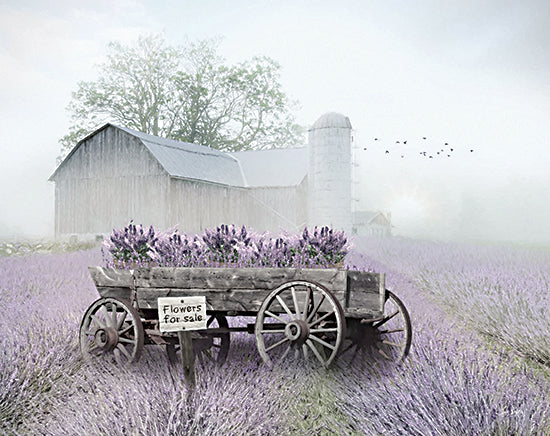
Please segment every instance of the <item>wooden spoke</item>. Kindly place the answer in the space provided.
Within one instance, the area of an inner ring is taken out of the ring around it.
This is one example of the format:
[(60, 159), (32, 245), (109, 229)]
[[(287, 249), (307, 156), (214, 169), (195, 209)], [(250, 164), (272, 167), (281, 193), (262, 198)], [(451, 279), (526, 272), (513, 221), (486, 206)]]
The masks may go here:
[(316, 357), (321, 364), (325, 365), (325, 360), (321, 355), (318, 350), (309, 338), (307, 341), (306, 339), (306, 343), (310, 348), (313, 352)]
[(103, 323), (95, 314), (91, 314), (93, 315), (90, 315), (91, 319), (100, 327), (98, 328), (104, 328), (106, 327), (105, 323)]
[[(282, 351), (282, 359), (278, 359), (279, 363), (292, 351), (296, 359), (308, 359), (311, 354), (310, 349), (324, 366), (328, 366), (336, 356), (345, 335), (345, 319), (339, 302), (328, 290), (313, 282), (296, 280), (283, 284), (271, 292), (264, 300), (256, 318), (255, 333), (258, 350), (262, 358), (268, 365), (272, 366), (271, 354), (275, 355)], [(266, 321), (270, 317), (284, 322), (283, 326), (274, 326)], [(289, 316), (290, 320), (283, 320), (282, 316), (272, 313), (282, 310), (285, 317)], [(280, 335), (275, 343), (270, 343), (267, 338), (274, 338), (273, 333)], [(318, 314), (324, 302), (327, 306), (326, 313)], [(331, 320), (329, 325), (324, 324), (327, 320)], [(304, 304), (300, 301), (305, 296)]]
[(406, 331), (402, 328), (398, 328), (400, 329), (386, 330), (379, 330), (379, 333), (382, 334), (387, 334), (401, 332), (402, 332)]
[(122, 337), (119, 337), (118, 340), (121, 343), (127, 343), (135, 345), (137, 344), (137, 339), (130, 339)]
[(270, 351), (275, 348), (289, 341), (289, 339), (285, 337), (285, 338), (271, 346), (265, 349), (267, 350), (264, 351)]
[(289, 322), (287, 321), (275, 314), (267, 310), (266, 309), (265, 314), (282, 322), (285, 324), (286, 324)]
[(291, 344), (288, 345), (288, 346), (279, 359), (278, 358), (279, 363), (282, 363), (285, 359), (286, 357), (289, 353), (291, 348)]
[(348, 328), (349, 338), (352, 343), (345, 351), (351, 349), (353, 345), (357, 346), (357, 350), (363, 350), (368, 351), (369, 356), (398, 364), (407, 356), (410, 348), (412, 337), (412, 329), (409, 315), (403, 303), (391, 292), (386, 290), (386, 297), (383, 314), (379, 319), (373, 322), (366, 322), (360, 319), (348, 319)]
[(296, 294), (296, 291), (294, 286), (292, 286), (291, 289), (292, 296), (294, 307), (296, 314), (296, 319), (300, 319), (301, 318), (301, 314), (300, 312)]
[(310, 329), (310, 333), (318, 333), (333, 332), (337, 332), (338, 330), (338, 328), (322, 328), (318, 329)]
[(199, 354), (202, 354), (210, 361), (215, 363), (215, 359), (212, 355), (210, 351), (207, 349), (203, 351), (204, 352)]
[(286, 304), (279, 295), (276, 295), (276, 297), (279, 303), (285, 311), (290, 317), (290, 319), (294, 319), (294, 315), (290, 310)]
[(100, 309), (103, 315), (104, 324), (109, 327), (111, 326), (109, 322), (109, 318), (108, 314), (107, 305), (103, 305)]
[(112, 326), (116, 328), (118, 327), (117, 310), (117, 308), (115, 304), (113, 303), (111, 304), (112, 318)]
[(113, 351), (113, 354), (118, 365), (123, 366), (123, 362), (121, 356), (121, 351), (117, 348), (116, 347)]
[[(93, 358), (107, 358), (122, 366), (138, 360), (144, 345), (144, 332), (140, 317), (137, 311), (129, 302), (112, 297), (105, 297), (95, 301), (87, 310), (82, 320), (80, 328), (80, 348), (85, 359), (89, 360)], [(92, 344), (89, 343), (92, 337)]]
[(374, 327), (377, 328), (382, 325), (389, 321), (397, 315), (399, 314), (399, 310), (396, 311), (390, 315), (385, 317), (383, 320), (377, 323), (373, 324)]
[[(229, 327), (226, 316), (219, 313), (211, 314), (207, 322), (207, 327), (211, 329), (215, 329), (219, 330), (224, 329), (228, 331), (216, 331), (211, 333), (207, 330), (198, 332), (198, 338), (201, 342), (194, 348), (199, 360), (199, 362), (204, 363), (212, 362), (220, 366), (226, 361), (230, 346), (230, 336)], [(206, 341), (211, 337), (211, 342)], [(194, 338), (192, 342), (196, 342)]]
[(129, 360), (133, 359), (132, 358), (131, 354), (128, 352), (125, 346), (119, 343), (116, 348), (115, 350), (120, 350), (121, 353), (125, 355), (128, 359)]
[(123, 311), (122, 316), (119, 317), (116, 329), (119, 331), (119, 334), (123, 334), (120, 331), (123, 325), (125, 320), (126, 320), (127, 312), (125, 311)]
[(334, 314), (334, 311), (332, 311), (327, 313), (321, 317), (317, 319), (312, 323), (309, 326), (310, 328), (324, 320), (330, 316)]
[(133, 325), (131, 324), (130, 324), (123, 329), (118, 331), (118, 334), (121, 336), (133, 329)]
[(388, 360), (392, 360), (391, 357), (386, 354), (382, 349), (378, 348), (378, 352), (386, 359)]
[(332, 345), (313, 335), (310, 335), (309, 338), (314, 340), (324, 346), (332, 350), (335, 350), (335, 347)]
[(312, 312), (311, 312), (306, 320), (306, 322), (310, 322), (312, 318), (316, 315), (318, 310), (324, 301), (325, 299), (325, 295), (323, 294), (320, 299), (315, 306)]
[[(307, 314), (308, 316), (307, 311), (309, 306), (311, 295), (311, 288), (308, 286), (307, 285), (306, 295), (302, 317), (303, 320), (306, 320)], [(306, 348), (303, 349), (306, 350)]]

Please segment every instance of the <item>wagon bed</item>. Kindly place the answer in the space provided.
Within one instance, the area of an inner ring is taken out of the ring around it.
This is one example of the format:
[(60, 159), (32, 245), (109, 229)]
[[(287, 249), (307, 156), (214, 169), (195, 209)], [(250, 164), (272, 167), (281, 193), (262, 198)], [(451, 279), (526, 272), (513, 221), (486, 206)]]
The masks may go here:
[(297, 280), (316, 283), (330, 290), (343, 309), (346, 317), (363, 318), (377, 318), (382, 315), (385, 301), (385, 274), (379, 273), (353, 271), (338, 269), (254, 268), (194, 268), (160, 267), (139, 268), (132, 270), (111, 269), (99, 267), (90, 267), (89, 272), (101, 297), (115, 297), (131, 301), (134, 293), (139, 309), (157, 309), (157, 298), (162, 297), (172, 297), (204, 295), (214, 310), (235, 315), (256, 314), (264, 300), (272, 290), (284, 283)]
[[(211, 360), (219, 364), (225, 361), (229, 350), (230, 333), (244, 331), (255, 334), (258, 350), (263, 360), (270, 365), (291, 357), (317, 360), (326, 367), (340, 354), (351, 352), (354, 356), (360, 351), (374, 351), (374, 356), (399, 362), (404, 359), (410, 348), (412, 330), (408, 313), (402, 302), (391, 292), (385, 288), (385, 275), (381, 273), (345, 270), (336, 268), (323, 269), (273, 268), (215, 268), (143, 267), (125, 270), (90, 266), (89, 272), (101, 298), (92, 304), (84, 316), (80, 329), (81, 349), (85, 357), (110, 357), (122, 364), (137, 360), (144, 344), (165, 345), (171, 362), (175, 360), (177, 346), (182, 344), (182, 335), (164, 332), (159, 329), (158, 298), (202, 296), (206, 298), (208, 321), (206, 328), (185, 336), (192, 346), (187, 347), (187, 360), (195, 354), (201, 360)], [(227, 317), (254, 316), (256, 320), (243, 326), (229, 326)], [(185, 366), (185, 347), (181, 346)]]

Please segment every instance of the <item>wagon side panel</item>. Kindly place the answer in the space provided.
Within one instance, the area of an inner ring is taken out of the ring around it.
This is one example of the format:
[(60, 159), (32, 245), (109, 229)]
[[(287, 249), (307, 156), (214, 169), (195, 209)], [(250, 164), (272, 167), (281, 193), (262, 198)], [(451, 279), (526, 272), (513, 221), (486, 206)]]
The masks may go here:
[(133, 270), (122, 270), (109, 268), (95, 267), (89, 267), (89, 272), (98, 292), (101, 297), (113, 297), (130, 301), (134, 285)]
[(329, 289), (343, 305), (345, 299), (346, 285), (346, 272), (335, 269), (249, 268), (137, 268), (135, 272), (136, 293), (139, 307), (151, 309), (157, 308), (157, 298), (162, 297), (170, 297), (204, 295), (213, 310), (255, 312), (259, 310), (263, 301), (273, 289), (288, 281), (303, 280), (317, 283)]
[(385, 274), (381, 273), (374, 273), (358, 271), (347, 271), (347, 289), (345, 297), (345, 309), (346, 316), (355, 317), (378, 317), (383, 313), (385, 301)]

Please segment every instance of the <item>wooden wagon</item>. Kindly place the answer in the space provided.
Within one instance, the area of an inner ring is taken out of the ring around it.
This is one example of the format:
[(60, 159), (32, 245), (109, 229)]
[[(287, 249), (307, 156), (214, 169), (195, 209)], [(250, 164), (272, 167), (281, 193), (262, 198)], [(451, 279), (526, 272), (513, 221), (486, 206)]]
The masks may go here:
[[(80, 329), (80, 344), (83, 355), (88, 359), (107, 358), (123, 365), (138, 360), (145, 343), (166, 346), (169, 359), (176, 360), (178, 345), (182, 348), (183, 361), (192, 362), (195, 356), (201, 361), (212, 361), (221, 365), (228, 355), (231, 332), (247, 332), (255, 335), (256, 345), (262, 359), (271, 366), (287, 359), (311, 359), (327, 367), (340, 354), (367, 350), (376, 356), (396, 362), (403, 360), (410, 349), (412, 331), (409, 315), (403, 303), (391, 292), (385, 289), (385, 274), (337, 269), (256, 268), (190, 268), (150, 267), (125, 270), (90, 267), (89, 271), (100, 296), (85, 312)], [(186, 298), (204, 295), (206, 303), (206, 328), (187, 333), (188, 346), (183, 345), (181, 332), (162, 332), (158, 302), (168, 297)], [(254, 317), (256, 322), (242, 322), (245, 318), (236, 318), (236, 325), (229, 326), (229, 317)]]

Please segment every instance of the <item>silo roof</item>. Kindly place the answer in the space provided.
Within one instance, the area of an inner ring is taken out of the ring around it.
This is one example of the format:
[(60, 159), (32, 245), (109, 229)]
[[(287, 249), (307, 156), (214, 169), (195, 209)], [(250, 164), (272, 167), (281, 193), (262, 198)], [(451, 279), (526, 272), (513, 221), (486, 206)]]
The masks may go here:
[(322, 115), (313, 125), (311, 129), (332, 128), (352, 128), (351, 123), (348, 117), (339, 113), (335, 112), (329, 112)]

